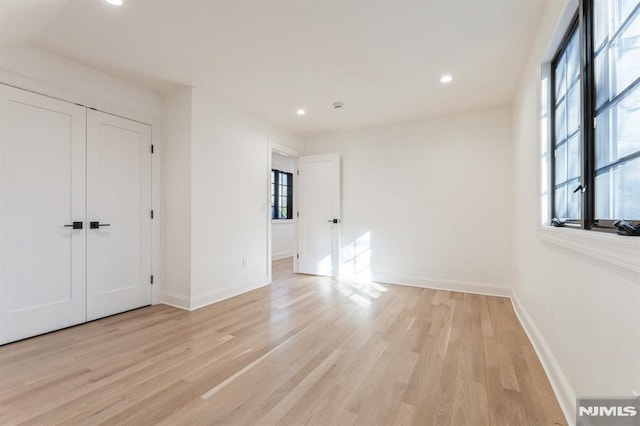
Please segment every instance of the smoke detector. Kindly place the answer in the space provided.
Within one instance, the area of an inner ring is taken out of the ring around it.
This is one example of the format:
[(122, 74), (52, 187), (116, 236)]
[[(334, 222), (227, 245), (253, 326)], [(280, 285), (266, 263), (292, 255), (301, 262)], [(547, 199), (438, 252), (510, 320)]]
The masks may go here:
[(343, 102), (335, 102), (332, 104), (334, 109), (339, 109), (343, 108), (344, 104)]

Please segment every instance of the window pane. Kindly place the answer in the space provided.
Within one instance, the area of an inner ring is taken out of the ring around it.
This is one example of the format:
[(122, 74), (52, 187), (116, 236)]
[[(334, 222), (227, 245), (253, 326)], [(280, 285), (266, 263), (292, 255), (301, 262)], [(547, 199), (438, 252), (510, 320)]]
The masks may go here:
[(579, 33), (576, 27), (569, 36), (569, 40), (554, 66), (555, 91), (556, 97), (554, 103), (554, 178), (553, 187), (555, 192), (554, 197), (555, 206), (553, 216), (562, 219), (580, 219), (581, 193), (573, 194), (573, 189), (578, 186), (581, 178), (580, 155), (580, 146), (581, 142), (580, 129), (581, 94), (580, 89), (580, 64)]
[(611, 190), (611, 182), (610, 175), (606, 174), (597, 176), (595, 180), (595, 218), (607, 219), (613, 217), (612, 209), (610, 204), (612, 191)]
[(597, 117), (596, 134), (596, 168), (600, 168), (612, 163), (621, 158), (640, 151), (640, 85), (630, 93), (621, 101)]
[[(640, 76), (640, 25), (640, 12), (636, 12), (622, 31), (616, 35), (617, 30), (637, 4), (638, 0), (632, 2), (610, 0), (611, 4), (606, 8), (596, 7), (596, 33), (602, 31), (608, 34), (608, 41), (597, 54), (595, 67), (596, 87), (596, 107), (598, 108), (624, 90)], [(609, 15), (600, 15), (607, 12)]]
[(567, 101), (567, 132), (569, 136), (574, 133), (579, 129), (580, 123), (580, 89), (579, 85), (575, 85), (571, 90), (568, 96)]
[[(596, 122), (595, 149), (595, 213), (596, 219), (617, 219), (640, 220), (640, 158), (633, 156), (640, 154), (640, 86), (633, 86), (640, 77), (640, 0), (594, 0), (596, 41), (601, 47), (596, 58), (596, 98), (598, 107), (604, 106), (604, 110), (599, 112)], [(612, 100), (611, 104), (605, 105), (606, 101)]]
[(635, 14), (631, 21), (614, 43), (611, 56), (615, 62), (615, 66), (612, 67), (612, 80), (615, 78), (616, 95), (626, 88), (640, 76), (640, 12)]
[(566, 81), (567, 86), (574, 85), (578, 77), (580, 62), (579, 39), (578, 33), (575, 32), (567, 46), (566, 51), (567, 83)]
[(580, 183), (580, 180), (574, 180), (569, 182), (566, 189), (567, 193), (568, 202), (567, 203), (567, 218), (572, 219), (580, 219), (581, 215), (581, 191), (573, 192)]
[(617, 116), (615, 121), (617, 134), (616, 139), (618, 159), (639, 151), (640, 151), (640, 86), (639, 86), (621, 101), (613, 110)]
[(594, 0), (595, 20), (595, 32), (594, 43), (596, 51), (616, 33), (625, 20), (631, 13), (638, 4), (638, 0)]
[(600, 51), (603, 45), (608, 39), (608, 27), (605, 18), (608, 14), (609, 0), (594, 0), (594, 47), (596, 52)]
[(557, 106), (555, 113), (555, 140), (557, 144), (563, 141), (566, 137), (567, 132), (566, 131), (566, 111), (565, 102), (563, 101)]
[(567, 142), (567, 179), (578, 178), (581, 176), (580, 163), (580, 134), (578, 133)]
[(640, 220), (640, 158), (639, 158), (611, 168), (606, 172), (596, 176), (596, 217), (599, 219), (615, 219)]
[(595, 74), (596, 96), (596, 109), (600, 108), (602, 105), (610, 99), (609, 88), (608, 62), (609, 50), (605, 50), (595, 57)]
[(567, 142), (556, 149), (555, 156), (555, 183), (557, 184), (565, 182), (567, 179)]
[(567, 208), (566, 189), (566, 185), (561, 185), (555, 189), (555, 212), (554, 216), (558, 218), (563, 219), (567, 217)]
[(562, 55), (557, 64), (555, 70), (555, 96), (556, 102), (562, 98), (566, 92), (566, 55)]

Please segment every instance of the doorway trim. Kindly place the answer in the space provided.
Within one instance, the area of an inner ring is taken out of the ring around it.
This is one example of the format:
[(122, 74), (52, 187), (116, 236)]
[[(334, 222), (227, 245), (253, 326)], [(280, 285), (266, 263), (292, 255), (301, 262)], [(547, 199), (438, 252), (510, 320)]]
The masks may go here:
[(272, 284), (272, 238), (271, 201), (271, 182), (272, 156), (274, 152), (283, 155), (294, 158), (293, 191), (293, 228), (294, 232), (293, 239), (293, 253), (294, 257), (293, 262), (293, 272), (298, 272), (298, 266), (296, 257), (298, 241), (297, 242), (298, 228), (298, 222), (296, 213), (298, 208), (298, 174), (297, 176), (299, 151), (291, 147), (273, 142), (269, 139), (268, 143), (267, 160), (267, 172), (266, 170), (267, 179), (265, 212), (267, 227), (267, 278), (268, 284)]

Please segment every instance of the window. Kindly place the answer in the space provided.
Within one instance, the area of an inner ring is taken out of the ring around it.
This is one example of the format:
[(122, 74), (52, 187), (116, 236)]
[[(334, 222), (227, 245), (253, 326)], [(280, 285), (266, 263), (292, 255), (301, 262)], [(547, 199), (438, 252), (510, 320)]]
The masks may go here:
[(554, 138), (554, 144), (553, 148), (554, 158), (553, 178), (554, 186), (554, 217), (575, 223), (580, 223), (581, 213), (581, 200), (580, 187), (581, 183), (580, 156), (581, 133), (580, 128), (580, 64), (579, 35), (577, 23), (572, 26), (566, 44), (552, 65), (554, 78)]
[(580, 10), (564, 39), (551, 65), (552, 71), (551, 97), (552, 115), (551, 171), (553, 196), (551, 196), (553, 225), (580, 227), (586, 229), (618, 231), (629, 234), (635, 228), (640, 236), (640, 0), (581, 0)]
[(272, 219), (293, 219), (293, 207), (292, 203), (293, 199), (293, 177), (292, 173), (283, 172), (279, 170), (273, 169), (271, 175), (271, 215)]

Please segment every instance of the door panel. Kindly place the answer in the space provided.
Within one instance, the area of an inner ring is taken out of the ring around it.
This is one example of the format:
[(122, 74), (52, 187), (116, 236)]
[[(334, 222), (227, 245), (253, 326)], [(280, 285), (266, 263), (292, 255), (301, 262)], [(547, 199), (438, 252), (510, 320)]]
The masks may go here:
[[(338, 272), (340, 229), (340, 159), (338, 154), (328, 154), (302, 157), (298, 159), (300, 173), (298, 182), (299, 188), (299, 208), (300, 216), (298, 222), (298, 249), (299, 253), (298, 266), (298, 272), (310, 274), (337, 276)], [(333, 223), (334, 218), (338, 223)]]
[(90, 109), (87, 114), (87, 221), (101, 223), (100, 229), (87, 229), (87, 316), (90, 320), (151, 304), (151, 286), (150, 282), (151, 266), (151, 130), (150, 126)]
[(64, 226), (76, 221), (85, 224), (85, 108), (65, 102), (6, 86), (0, 86), (0, 344), (80, 323), (86, 321), (85, 300), (85, 227), (76, 230)]

